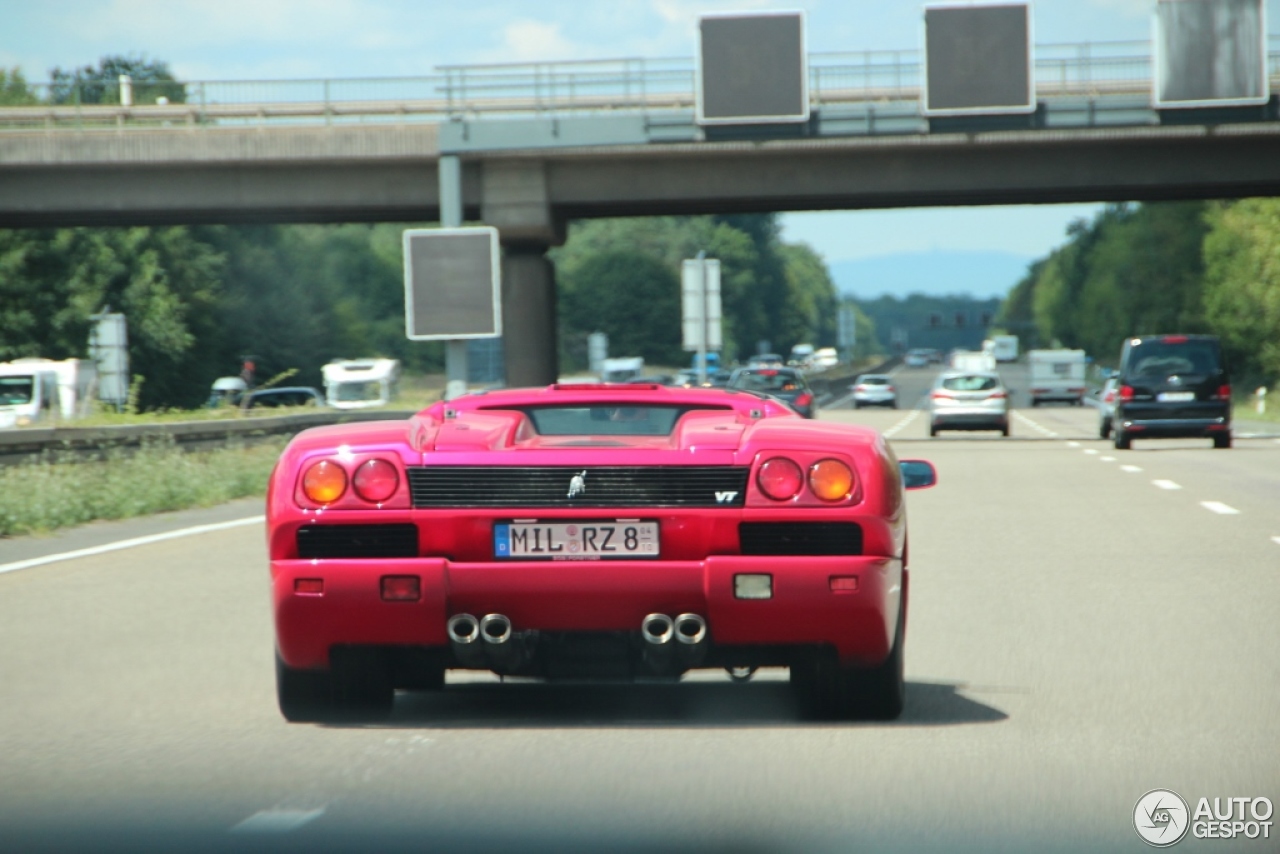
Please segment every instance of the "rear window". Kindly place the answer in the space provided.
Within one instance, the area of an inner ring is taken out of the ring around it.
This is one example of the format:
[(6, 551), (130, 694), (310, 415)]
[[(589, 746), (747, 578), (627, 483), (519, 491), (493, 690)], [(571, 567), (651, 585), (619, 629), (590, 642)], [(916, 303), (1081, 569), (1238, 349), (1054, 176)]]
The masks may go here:
[(872, 385), (889, 385), (889, 378), (881, 376), (865, 376), (858, 380), (859, 384)]
[(952, 391), (986, 391), (996, 389), (999, 385), (999, 380), (995, 377), (983, 375), (963, 375), (943, 378), (940, 383), (942, 388)]
[(806, 388), (803, 378), (794, 372), (775, 369), (762, 369), (741, 372), (732, 384), (734, 388), (767, 393), (797, 391)]
[(10, 377), (0, 377), (0, 405), (29, 404), (33, 398), (33, 390), (34, 384), (32, 376), (12, 376)]
[(1133, 376), (1164, 377), (1179, 374), (1211, 374), (1220, 371), (1219, 349), (1216, 341), (1207, 339), (1173, 339), (1145, 339), (1131, 343), (1126, 373)]
[(598, 436), (602, 435), (657, 436), (669, 435), (681, 416), (693, 410), (726, 410), (730, 407), (699, 407), (624, 403), (620, 404), (601, 403), (601, 404), (529, 407), (521, 409), (529, 418), (538, 434), (549, 436)]

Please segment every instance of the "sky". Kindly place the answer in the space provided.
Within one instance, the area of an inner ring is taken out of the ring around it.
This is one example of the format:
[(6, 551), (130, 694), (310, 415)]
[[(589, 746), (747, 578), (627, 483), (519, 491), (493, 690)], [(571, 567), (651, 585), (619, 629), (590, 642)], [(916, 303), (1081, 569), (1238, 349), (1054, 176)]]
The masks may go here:
[[(923, 0), (21, 0), (0, 0), (0, 68), (21, 68), (30, 83), (47, 81), (51, 69), (91, 65), (106, 54), (133, 54), (165, 61), (180, 80), (266, 80), (429, 75), (440, 65), (587, 59), (693, 57), (696, 17), (703, 12), (803, 9), (810, 51), (918, 49), (921, 42)], [(1068, 223), (1097, 213), (1097, 204), (796, 213), (782, 216), (785, 239), (810, 244), (832, 265), (894, 255), (934, 257), (942, 270), (955, 253), (996, 253), (1031, 261), (1063, 243)], [(1149, 39), (1154, 0), (1032, 0), (1033, 39), (1037, 44)], [(1280, 0), (1265, 0), (1270, 31), (1280, 24)], [(876, 288), (837, 280), (837, 284), (851, 292)]]

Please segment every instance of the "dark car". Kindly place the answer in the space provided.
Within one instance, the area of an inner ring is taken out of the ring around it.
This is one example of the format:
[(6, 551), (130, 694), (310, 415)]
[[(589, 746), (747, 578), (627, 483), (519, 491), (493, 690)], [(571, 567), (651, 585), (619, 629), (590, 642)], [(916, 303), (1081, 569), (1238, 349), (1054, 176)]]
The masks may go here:
[(320, 407), (325, 405), (325, 400), (320, 391), (312, 387), (282, 387), (253, 391), (248, 394), (247, 399), (243, 404), (245, 408), (267, 408), (313, 406)]
[(1129, 449), (1134, 438), (1211, 437), (1214, 448), (1230, 448), (1232, 443), (1231, 423), (1231, 388), (1217, 337), (1208, 335), (1167, 334), (1134, 337), (1125, 341), (1121, 353), (1118, 374), (1118, 390), (1112, 422), (1115, 449)]
[(784, 401), (805, 418), (814, 418), (814, 396), (802, 372), (793, 368), (769, 368), (748, 367), (735, 370), (729, 380), (727, 387), (771, 395)]

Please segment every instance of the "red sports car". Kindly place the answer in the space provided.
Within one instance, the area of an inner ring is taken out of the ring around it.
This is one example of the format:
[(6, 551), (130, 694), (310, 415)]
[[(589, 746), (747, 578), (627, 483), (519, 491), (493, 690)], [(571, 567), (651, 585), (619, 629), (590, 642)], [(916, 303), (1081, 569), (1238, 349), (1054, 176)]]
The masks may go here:
[(894, 718), (901, 712), (908, 584), (906, 516), (902, 490), (934, 485), (937, 473), (928, 461), (897, 461), (882, 435), (869, 428), (804, 419), (779, 400), (751, 392), (630, 385), (558, 385), (475, 394), (433, 405), (406, 421), (365, 422), (306, 430), (289, 443), (271, 476), (267, 505), (280, 709), (288, 720), (371, 719), (389, 714), (396, 689), (440, 690), (446, 669), (464, 668), (551, 679), (677, 678), (691, 668), (725, 668), (742, 678), (762, 666), (788, 666), (803, 707), (818, 717)]

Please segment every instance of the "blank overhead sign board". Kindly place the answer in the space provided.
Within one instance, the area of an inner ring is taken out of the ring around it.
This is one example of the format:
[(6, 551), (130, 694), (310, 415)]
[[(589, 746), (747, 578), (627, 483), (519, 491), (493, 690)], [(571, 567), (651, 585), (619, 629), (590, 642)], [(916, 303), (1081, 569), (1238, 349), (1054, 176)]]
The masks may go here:
[(803, 13), (798, 11), (765, 13), (709, 14), (700, 17), (698, 27), (697, 76), (697, 119), (700, 124), (737, 124), (803, 122), (809, 119), (808, 74)]
[(467, 227), (448, 229), (409, 229), (403, 235), (406, 298), (406, 334), (411, 340), (439, 340), (496, 337), (501, 335), (501, 293), (499, 240), (497, 229), (492, 227)]
[(1153, 25), (1155, 67), (1153, 100), (1157, 108), (1250, 105), (1266, 103), (1270, 97), (1267, 71), (1266, 26), (1263, 0), (1158, 0)]
[(925, 6), (925, 78), (923, 110), (925, 116), (1031, 113), (1035, 110), (1032, 45), (1031, 11), (1027, 3), (994, 3)]

